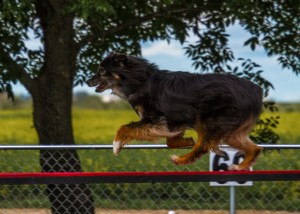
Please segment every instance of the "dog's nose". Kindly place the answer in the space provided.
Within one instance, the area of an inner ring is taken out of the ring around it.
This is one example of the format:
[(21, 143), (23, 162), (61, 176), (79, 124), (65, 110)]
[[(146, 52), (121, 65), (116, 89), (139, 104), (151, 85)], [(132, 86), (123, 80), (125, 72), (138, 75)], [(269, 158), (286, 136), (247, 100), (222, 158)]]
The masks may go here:
[(86, 81), (86, 83), (90, 88), (90, 83), (91, 85), (90, 80), (90, 79)]

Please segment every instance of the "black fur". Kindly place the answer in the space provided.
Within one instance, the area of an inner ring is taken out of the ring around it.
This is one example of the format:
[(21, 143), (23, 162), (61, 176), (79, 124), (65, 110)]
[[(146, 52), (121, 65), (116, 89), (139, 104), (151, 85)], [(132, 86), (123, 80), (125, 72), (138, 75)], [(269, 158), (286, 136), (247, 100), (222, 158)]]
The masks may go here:
[(163, 118), (167, 123), (169, 130), (182, 130), (194, 127), (197, 121), (201, 123), (206, 139), (219, 139), (228, 136), (248, 120), (257, 120), (260, 114), (262, 106), (262, 89), (255, 84), (247, 80), (228, 74), (196, 74), (185, 72), (173, 72), (165, 70), (159, 70), (157, 66), (144, 59), (116, 53), (112, 53), (101, 62), (100, 69), (104, 75), (100, 75), (100, 71), (87, 82), (89, 86), (96, 86), (101, 83), (106, 82), (103, 87), (97, 87), (96, 91), (101, 92), (107, 89), (112, 89), (113, 92), (129, 102), (134, 110), (138, 106), (142, 107), (143, 111), (141, 118), (141, 122), (154, 124)]

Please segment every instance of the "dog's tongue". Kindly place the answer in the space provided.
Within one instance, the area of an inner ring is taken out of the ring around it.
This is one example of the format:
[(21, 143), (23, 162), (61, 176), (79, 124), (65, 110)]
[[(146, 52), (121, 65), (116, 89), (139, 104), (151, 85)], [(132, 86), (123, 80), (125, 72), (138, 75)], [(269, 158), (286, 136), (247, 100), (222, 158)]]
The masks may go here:
[(107, 82), (103, 82), (101, 83), (96, 87), (96, 91), (99, 90), (103, 90), (107, 84)]

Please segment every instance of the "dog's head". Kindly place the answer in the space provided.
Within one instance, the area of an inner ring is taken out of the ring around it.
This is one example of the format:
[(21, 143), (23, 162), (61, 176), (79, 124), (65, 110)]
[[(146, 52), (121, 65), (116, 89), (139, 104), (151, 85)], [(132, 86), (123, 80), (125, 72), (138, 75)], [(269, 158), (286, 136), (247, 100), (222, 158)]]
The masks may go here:
[(147, 83), (152, 73), (158, 70), (157, 66), (153, 64), (150, 64), (147, 60), (133, 56), (123, 54), (115, 53), (111, 53), (101, 62), (97, 73), (93, 76), (87, 81), (88, 86), (92, 87), (96, 87), (96, 92), (100, 93), (108, 89), (112, 89), (112, 93), (115, 94), (124, 99), (130, 99), (138, 94), (145, 94), (147, 89)]
[(86, 82), (89, 87), (96, 87), (96, 92), (100, 93), (108, 89), (113, 89), (119, 85), (121, 80), (121, 75), (120, 75), (126, 66), (127, 60), (127, 56), (123, 54), (115, 53), (111, 53), (101, 62), (99, 67), (97, 73), (94, 75), (88, 80)]

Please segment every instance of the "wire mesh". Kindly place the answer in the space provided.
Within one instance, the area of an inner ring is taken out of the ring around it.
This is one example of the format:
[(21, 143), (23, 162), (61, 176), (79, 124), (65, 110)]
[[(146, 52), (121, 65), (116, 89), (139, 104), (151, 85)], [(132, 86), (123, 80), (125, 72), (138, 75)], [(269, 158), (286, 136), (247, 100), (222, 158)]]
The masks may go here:
[[(228, 213), (229, 205), (229, 187), (225, 186), (217, 187), (210, 186), (208, 182), (200, 183), (155, 183), (111, 184), (99, 183), (86, 186), (91, 192), (96, 213), (144, 213), (166, 213), (170, 210), (174, 210), (178, 213), (224, 213)], [(83, 171), (113, 172), (122, 171), (209, 171), (209, 156), (207, 155), (193, 165), (174, 166), (169, 159), (172, 154), (184, 154), (188, 150), (156, 149), (124, 149), (119, 156), (115, 157), (109, 149), (83, 149), (77, 150)], [(284, 181), (276, 182), (254, 182), (253, 186), (242, 186), (236, 188), (236, 203), (237, 213), (262, 213), (268, 211), (272, 213), (300, 213), (300, 182)], [(6, 214), (15, 213), (51, 213), (51, 204), (49, 200), (48, 185), (36, 185), (0, 185), (0, 213)], [(26, 150), (6, 149), (0, 151), (0, 172), (40, 172), (40, 150)], [(300, 162), (298, 157), (300, 150), (290, 149), (264, 151), (254, 168), (256, 170), (295, 170), (300, 169)], [(68, 194), (68, 190), (75, 190), (78, 202), (86, 200), (82, 190), (82, 186), (78, 185), (66, 185), (63, 194)], [(67, 213), (90, 213), (87, 211), (78, 211), (79, 207), (72, 200), (63, 205), (73, 207)], [(64, 159), (63, 150), (58, 150), (48, 152)], [(65, 196), (58, 194), (53, 194), (56, 201)], [(58, 160), (56, 164), (66, 162)], [(71, 170), (73, 166), (64, 166)]]

